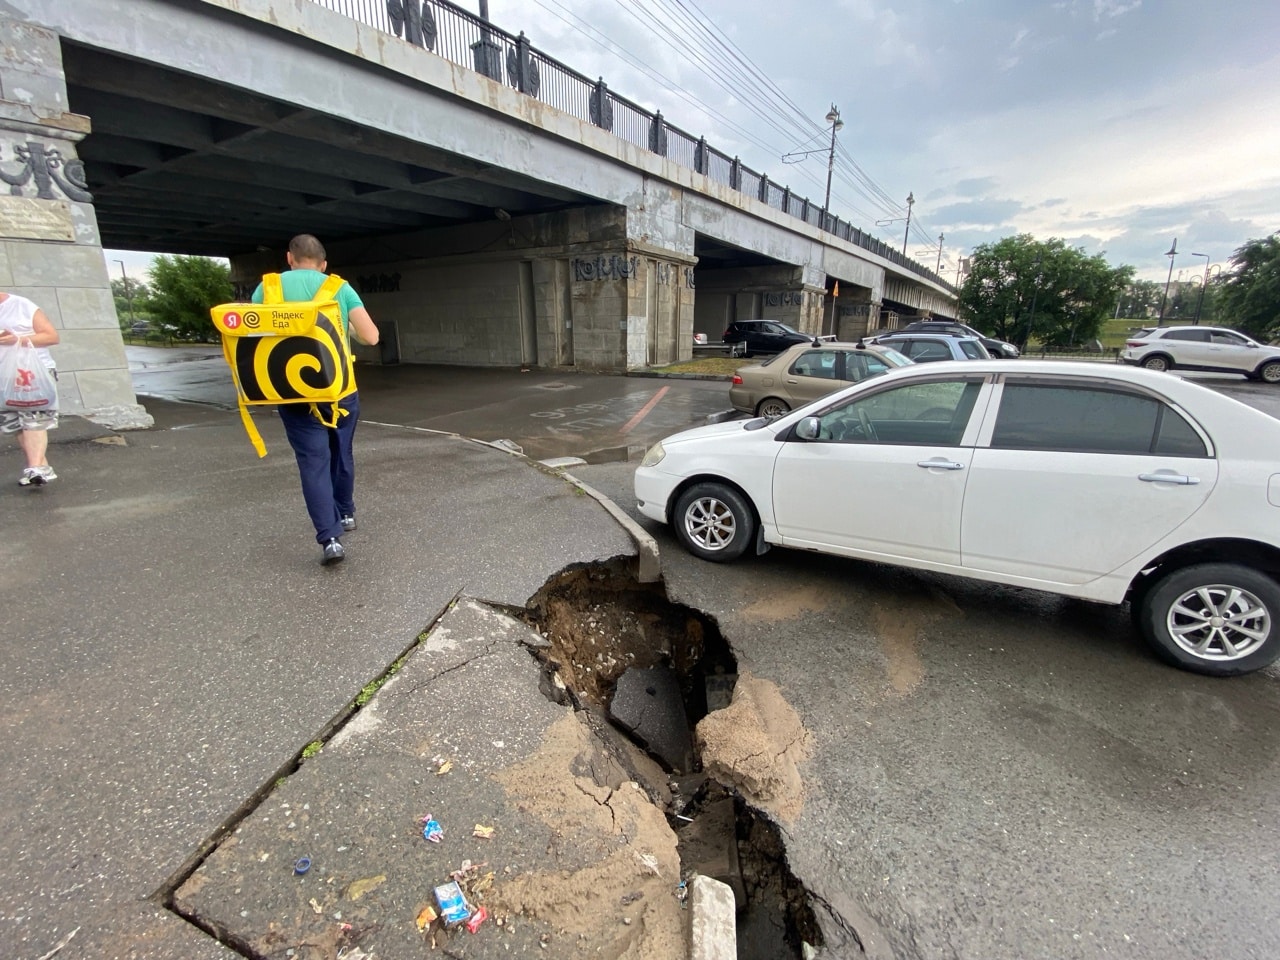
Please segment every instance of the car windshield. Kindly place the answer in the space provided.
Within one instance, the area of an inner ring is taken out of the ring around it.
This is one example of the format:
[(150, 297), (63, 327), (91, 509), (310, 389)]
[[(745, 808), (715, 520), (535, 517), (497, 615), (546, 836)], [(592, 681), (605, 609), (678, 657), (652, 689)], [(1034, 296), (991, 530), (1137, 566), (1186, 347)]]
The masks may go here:
[(911, 365), (915, 362), (891, 347), (884, 346), (878, 356), (892, 366), (900, 366)]
[(777, 362), (780, 358), (792, 355), (788, 351), (783, 351), (783, 352), (775, 354), (763, 360), (759, 365), (763, 367), (769, 366)]

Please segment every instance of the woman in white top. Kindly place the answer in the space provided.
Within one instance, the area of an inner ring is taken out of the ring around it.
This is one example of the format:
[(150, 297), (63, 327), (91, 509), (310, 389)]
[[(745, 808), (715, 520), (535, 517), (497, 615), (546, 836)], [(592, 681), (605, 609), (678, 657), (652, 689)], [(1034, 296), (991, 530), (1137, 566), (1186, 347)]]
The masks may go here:
[[(30, 342), (48, 368), (56, 375), (55, 364), (47, 348), (60, 342), (59, 333), (43, 311), (29, 299), (0, 291), (0, 350), (13, 348), (20, 342)], [(18, 442), (26, 457), (27, 465), (18, 481), (21, 486), (44, 485), (57, 477), (47, 460), (47, 431), (57, 426), (57, 409), (36, 411), (0, 410), (0, 434), (18, 433)]]

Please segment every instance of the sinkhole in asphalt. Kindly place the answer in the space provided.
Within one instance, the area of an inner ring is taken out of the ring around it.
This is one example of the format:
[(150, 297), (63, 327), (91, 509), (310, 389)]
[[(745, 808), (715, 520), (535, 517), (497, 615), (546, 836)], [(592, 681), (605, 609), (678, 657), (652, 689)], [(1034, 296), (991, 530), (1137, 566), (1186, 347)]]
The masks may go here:
[(610, 561), (569, 569), (548, 581), (518, 615), (547, 642), (535, 651), (545, 670), (544, 693), (591, 715), (596, 722), (622, 731), (660, 765), (670, 799), (664, 812), (677, 835), (683, 880), (697, 872), (729, 884), (738, 906), (738, 957), (743, 960), (802, 956), (803, 943), (821, 947), (822, 939), (806, 890), (789, 870), (783, 838), (773, 821), (730, 788), (703, 773), (696, 726), (708, 713), (729, 706), (737, 677), (737, 661), (714, 620), (692, 608), (670, 601), (662, 584), (639, 584), (627, 561)]

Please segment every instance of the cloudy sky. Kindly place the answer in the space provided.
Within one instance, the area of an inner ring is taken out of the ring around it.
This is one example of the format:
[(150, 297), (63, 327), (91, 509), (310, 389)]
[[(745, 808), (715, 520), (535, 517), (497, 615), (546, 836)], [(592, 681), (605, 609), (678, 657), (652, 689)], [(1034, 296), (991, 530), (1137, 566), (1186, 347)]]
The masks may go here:
[[(914, 198), (908, 253), (931, 267), (937, 260), (939, 234), (944, 276), (977, 245), (1023, 231), (1042, 239), (1060, 237), (1116, 264), (1132, 264), (1141, 278), (1164, 280), (1170, 263), (1165, 254), (1177, 238), (1174, 279), (1204, 270), (1203, 252), (1220, 264), (1243, 242), (1280, 230), (1280, 4), (1273, 0), (700, 0), (489, 0), (490, 18), (506, 31), (526, 33), (535, 46), (647, 108), (660, 109), (670, 122), (820, 203), (825, 189), (829, 129), (823, 118), (834, 102), (843, 118), (831, 203), (833, 212), (901, 246), (909, 192)], [(800, 162), (783, 163), (783, 154), (817, 150)]]
[[(915, 197), (909, 253), (931, 265), (942, 233), (943, 271), (976, 245), (1019, 232), (1058, 238), (1135, 267), (1141, 277), (1165, 279), (1171, 242), (1179, 241), (1174, 273), (1203, 270), (1202, 252), (1221, 263), (1244, 241), (1280, 230), (1280, 3), (1267, 0), (674, 0), (490, 0), (490, 18), (590, 76), (602, 75), (616, 92), (661, 111), (670, 121), (821, 203), (827, 172), (823, 116), (835, 102), (844, 120), (831, 209), (901, 245), (904, 220), (876, 229), (874, 221), (905, 217), (908, 192)], [(798, 112), (764, 99), (751, 67)], [(781, 162), (782, 154), (817, 147), (820, 152), (793, 166)], [(851, 173), (849, 158), (866, 174), (874, 190)], [(686, 95), (662, 88), (667, 80)]]

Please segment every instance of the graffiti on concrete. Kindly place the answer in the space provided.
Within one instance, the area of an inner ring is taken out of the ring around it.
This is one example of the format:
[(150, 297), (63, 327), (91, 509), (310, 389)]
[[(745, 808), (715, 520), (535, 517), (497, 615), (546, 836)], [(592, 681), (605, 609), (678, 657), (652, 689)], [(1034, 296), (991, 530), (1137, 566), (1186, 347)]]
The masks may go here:
[(58, 148), (51, 148), (35, 140), (22, 144), (13, 144), (13, 153), (22, 166), (17, 173), (9, 173), (0, 166), (0, 178), (10, 186), (10, 193), (14, 196), (24, 196), (26, 187), (31, 184), (35, 185), (37, 198), (47, 200), (59, 199), (54, 190), (55, 185), (70, 200), (82, 202), (92, 202), (93, 198), (88, 189), (83, 162), (77, 159), (65, 160)]
[(585, 282), (605, 280), (620, 280), (635, 277), (637, 268), (637, 258), (612, 255), (607, 258), (599, 256), (593, 259), (573, 259), (574, 282)]

